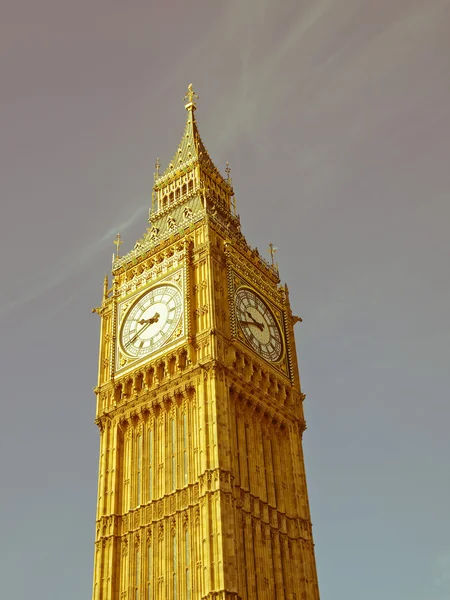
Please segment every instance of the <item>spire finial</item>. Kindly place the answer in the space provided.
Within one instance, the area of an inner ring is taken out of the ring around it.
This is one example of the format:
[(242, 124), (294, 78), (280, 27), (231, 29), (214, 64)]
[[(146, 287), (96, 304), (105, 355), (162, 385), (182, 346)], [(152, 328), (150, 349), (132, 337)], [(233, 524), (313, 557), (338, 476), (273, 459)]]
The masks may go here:
[(199, 99), (198, 95), (193, 91), (193, 87), (192, 83), (188, 85), (188, 89), (187, 93), (183, 99), (188, 102), (185, 105), (186, 110), (194, 110), (197, 108), (195, 103), (195, 99)]
[(271, 261), (272, 267), (277, 267), (277, 266), (274, 259), (275, 259), (275, 255), (277, 251), (277, 249), (273, 244), (271, 241), (269, 244), (269, 252), (271, 256)]
[(227, 175), (227, 181), (230, 182), (230, 178), (231, 168), (228, 161), (227, 160), (225, 171)]
[(155, 168), (155, 179), (159, 177), (159, 171), (161, 164), (160, 166), (159, 158), (156, 159)]
[(120, 233), (118, 233), (115, 240), (114, 241), (115, 246), (116, 244), (117, 249), (116, 254), (116, 258), (119, 258), (120, 254), (120, 247), (123, 243), (122, 239), (121, 238)]

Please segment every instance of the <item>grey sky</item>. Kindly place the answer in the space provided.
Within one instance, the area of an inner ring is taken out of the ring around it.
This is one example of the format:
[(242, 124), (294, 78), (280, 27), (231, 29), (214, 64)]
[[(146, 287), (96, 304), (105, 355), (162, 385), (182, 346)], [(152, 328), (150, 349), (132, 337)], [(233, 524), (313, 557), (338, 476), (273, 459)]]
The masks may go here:
[(269, 241), (276, 243), (282, 277), (289, 285), (294, 312), (304, 317), (296, 332), (307, 422), (305, 452), (322, 600), (446, 600), (450, 595), (449, 363), (450, 349), (449, 200), (450, 182), (450, 0), (258, 0), (170, 2), (83, 0), (3, 0), (0, 9), (0, 246), (2, 255), (0, 305), (2, 412), (0, 423), (1, 526), (0, 577), (3, 598), (77, 600), (90, 597), (97, 484), (98, 432), (93, 424), (99, 319), (89, 311), (100, 302), (104, 274), (110, 269), (114, 235), (121, 230), (127, 252), (146, 229), (156, 156), (166, 165), (178, 145), (185, 119), (182, 97), (191, 81), (199, 95), (197, 118), (203, 140), (221, 171), (229, 160), (243, 229), (249, 241), (265, 253)]

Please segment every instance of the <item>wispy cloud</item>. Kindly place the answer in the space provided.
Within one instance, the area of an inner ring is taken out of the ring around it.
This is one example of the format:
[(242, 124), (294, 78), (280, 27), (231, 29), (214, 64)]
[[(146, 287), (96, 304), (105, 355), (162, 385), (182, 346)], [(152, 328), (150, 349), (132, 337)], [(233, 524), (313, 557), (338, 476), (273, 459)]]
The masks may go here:
[[(215, 105), (211, 106), (211, 119), (220, 114), (222, 126), (220, 136), (215, 143), (225, 149), (242, 136), (252, 139), (256, 147), (264, 152), (264, 142), (261, 138), (260, 127), (261, 109), (271, 108), (282, 101), (297, 83), (296, 73), (292, 73), (292, 79), (279, 86), (273, 84), (277, 74), (286, 70), (285, 62), (291, 53), (291, 60), (296, 60), (295, 51), (304, 34), (319, 21), (336, 0), (305, 0), (301, 4), (296, 0), (280, 3), (275, 0), (235, 0), (224, 6), (222, 14), (207, 27), (203, 36), (194, 40), (176, 66), (161, 79), (156, 90), (149, 93), (160, 96), (167, 94), (169, 87), (176, 85), (192, 72), (194, 65), (201, 64), (204, 72), (220, 69), (226, 70), (228, 60), (239, 60), (232, 65), (241, 71), (238, 77), (233, 77), (233, 85), (228, 87), (224, 76), (224, 87)], [(273, 34), (274, 26), (279, 34), (278, 40), (267, 42), (267, 38)], [(233, 46), (239, 46), (239, 53), (231, 52)], [(203, 128), (207, 129), (207, 123), (202, 119)]]
[[(442, 11), (448, 7), (448, 0), (436, 0), (432, 2), (407, 4), (398, 8), (388, 21), (382, 21), (383, 12), (367, 4), (368, 16), (364, 17), (360, 2), (351, 2), (345, 9), (335, 0), (321, 0), (279, 3), (274, 0), (251, 0), (245, 3), (238, 1), (229, 4), (223, 18), (213, 25), (187, 56), (184, 67), (200, 53), (207, 64), (224, 65), (230, 45), (235, 42), (240, 48), (240, 75), (231, 87), (224, 88), (210, 114), (220, 116), (222, 126), (218, 143), (225, 149), (243, 137), (251, 140), (257, 150), (265, 154), (270, 141), (263, 137), (261, 123), (264, 115), (283, 110), (290, 94), (300, 89), (298, 104), (318, 114), (334, 116), (335, 109), (343, 111), (361, 96), (365, 89), (380, 90), (403, 69), (414, 63), (414, 55), (420, 53), (423, 31), (431, 27), (442, 18)], [(376, 130), (379, 126), (376, 115), (369, 123), (365, 110), (348, 115), (352, 121), (349, 133), (356, 137), (365, 136), (369, 128)], [(317, 40), (328, 40), (327, 44), (320, 44)], [(314, 98), (314, 105), (310, 106), (310, 98)], [(269, 39), (276, 31), (278, 37)], [(177, 71), (177, 79), (183, 76)]]
[[(230, 45), (235, 41), (239, 46), (240, 75), (232, 88), (224, 88), (210, 114), (220, 114), (222, 126), (218, 143), (225, 149), (243, 136), (252, 140), (255, 147), (265, 155), (269, 142), (261, 131), (260, 123), (265, 110), (282, 109), (283, 103), (294, 87), (298, 88), (298, 78), (304, 78), (302, 89), (316, 87), (314, 96), (321, 99), (314, 107), (324, 118), (357, 94), (355, 87), (376, 79), (390, 76), (403, 62), (411, 60), (411, 49), (422, 28), (429, 26), (440, 17), (441, 10), (448, 6), (448, 0), (436, 0), (432, 3), (418, 3), (384, 25), (380, 23), (364, 36), (352, 41), (342, 32), (360, 16), (360, 3), (354, 3), (346, 13), (340, 11), (336, 0), (306, 0), (300, 4), (296, 1), (281, 4), (275, 0), (250, 0), (245, 3), (235, 0), (224, 7), (221, 17), (214, 21), (202, 37), (193, 42), (175, 68), (162, 78), (155, 93), (164, 95), (171, 85), (182, 80), (200, 56), (205, 72), (215, 64), (218, 68), (225, 63)], [(0, 315), (29, 302), (64, 282), (83, 267), (119, 230), (124, 231), (139, 219), (147, 208), (141, 206), (132, 216), (108, 231), (98, 240), (94, 241), (62, 260), (50, 274), (23, 294), (8, 303), (0, 304)], [(352, 127), (348, 136), (367, 137), (367, 129), (380, 126), (376, 120), (368, 123), (364, 112), (351, 115)], [(319, 35), (330, 40), (327, 52), (313, 58), (313, 42)], [(328, 148), (322, 147), (317, 155), (313, 149), (308, 149), (310, 164), (322, 164)], [(266, 44), (265, 36), (278, 30), (279, 38)], [(291, 77), (279, 81), (278, 74), (291, 70)]]
[(129, 217), (111, 228), (107, 231), (97, 240), (93, 240), (81, 247), (79, 251), (74, 252), (60, 260), (59, 263), (51, 265), (52, 272), (46, 276), (39, 273), (40, 277), (35, 285), (31, 284), (27, 286), (27, 292), (19, 295), (11, 301), (0, 305), (0, 317), (11, 311), (23, 306), (45, 294), (56, 287), (62, 284), (75, 274), (83, 270), (89, 263), (95, 255), (112, 242), (117, 233), (125, 231), (135, 223), (148, 209), (146, 205), (142, 205)]
[[(292, 71), (290, 78), (279, 80), (278, 73), (286, 73), (286, 64), (290, 61), (296, 68), (302, 59), (299, 49), (302, 38), (325, 14), (332, 4), (334, 0), (319, 0), (312, 3), (303, 3), (301, 11), (297, 2), (282, 5), (274, 1), (265, 2), (263, 7), (259, 2), (251, 2), (244, 5), (240, 2), (234, 4), (234, 22), (245, 23), (247, 27), (240, 26), (240, 34), (235, 37), (242, 39), (241, 70), (236, 86), (220, 97), (219, 105), (215, 107), (214, 112), (223, 116), (223, 125), (220, 142), (226, 148), (243, 135), (252, 140), (261, 153), (266, 154), (268, 140), (262, 138), (260, 123), (265, 112), (276, 107), (282, 110), (284, 100), (298, 82), (298, 71)], [(279, 36), (275, 43), (266, 44), (265, 39), (270, 32), (274, 22), (280, 17), (281, 12), (288, 25), (279, 25)], [(259, 18), (252, 18), (252, 14), (257, 14)]]

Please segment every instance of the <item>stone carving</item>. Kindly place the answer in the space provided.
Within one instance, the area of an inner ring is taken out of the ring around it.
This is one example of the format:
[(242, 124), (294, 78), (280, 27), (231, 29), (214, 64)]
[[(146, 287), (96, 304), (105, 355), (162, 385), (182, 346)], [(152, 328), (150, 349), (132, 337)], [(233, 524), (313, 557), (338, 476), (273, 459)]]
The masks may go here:
[(149, 235), (150, 238), (153, 242), (157, 238), (159, 233), (159, 229), (157, 227), (153, 226), (150, 230)]

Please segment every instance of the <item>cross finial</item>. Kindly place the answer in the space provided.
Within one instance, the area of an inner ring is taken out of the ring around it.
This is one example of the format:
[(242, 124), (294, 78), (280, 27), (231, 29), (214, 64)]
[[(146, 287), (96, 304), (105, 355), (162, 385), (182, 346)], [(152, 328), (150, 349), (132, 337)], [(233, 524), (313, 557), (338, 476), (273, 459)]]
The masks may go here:
[(116, 244), (117, 249), (116, 254), (116, 258), (119, 258), (120, 254), (120, 247), (123, 243), (122, 239), (121, 238), (120, 233), (118, 233), (115, 240), (114, 241), (115, 246)]
[(271, 256), (271, 263), (274, 268), (275, 266), (275, 260), (274, 260), (276, 252), (277, 252), (277, 248), (275, 247), (274, 246), (272, 242), (270, 242), (269, 245), (269, 252)]
[(159, 171), (161, 164), (160, 166), (159, 158), (156, 159), (155, 168), (155, 177), (156, 179), (159, 175)]
[(195, 110), (196, 108), (195, 100), (199, 98), (197, 94), (193, 91), (193, 87), (192, 83), (190, 84), (189, 84), (187, 93), (184, 98), (184, 100), (188, 102), (185, 106), (186, 110), (190, 110), (191, 109)]
[(226, 163), (226, 167), (225, 171), (227, 174), (227, 181), (230, 181), (230, 176), (231, 170), (228, 160)]

